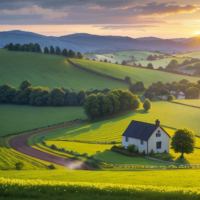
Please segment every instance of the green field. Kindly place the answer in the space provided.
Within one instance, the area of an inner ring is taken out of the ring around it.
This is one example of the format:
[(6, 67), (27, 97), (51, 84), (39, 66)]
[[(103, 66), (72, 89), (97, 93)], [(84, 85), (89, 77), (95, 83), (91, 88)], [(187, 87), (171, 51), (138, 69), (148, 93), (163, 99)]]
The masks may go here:
[(178, 57), (187, 57), (196, 58), (200, 58), (200, 51), (196, 51), (198, 52), (194, 52), (183, 54), (178, 55)]
[[(42, 134), (35, 137), (35, 141), (36, 143), (40, 141), (41, 137), (45, 136), (45, 140), (47, 141), (51, 140), (52, 144), (57, 142), (59, 140), (77, 140), (81, 141), (104, 142), (113, 142), (111, 141), (121, 142), (121, 136), (131, 121), (132, 120), (145, 121), (143, 122), (155, 123), (156, 118), (160, 120), (163, 126), (170, 135), (174, 134), (175, 130), (169, 127), (178, 128), (187, 127), (195, 132), (195, 134), (200, 136), (199, 127), (200, 127), (198, 122), (200, 115), (200, 109), (168, 102), (158, 101), (152, 103), (152, 109), (148, 112), (144, 112), (144, 110), (140, 110), (134, 111), (124, 116), (114, 119), (107, 120), (94, 123), (91, 124), (79, 125), (75, 127), (70, 127), (57, 130), (47, 133)], [(200, 149), (195, 149), (195, 151), (193, 154), (185, 155), (187, 163), (196, 164), (200, 163)], [(110, 157), (109, 152), (103, 152), (101, 158), (106, 161)], [(174, 153), (171, 149), (170, 152), (175, 158), (173, 159), (176, 160), (180, 155)], [(197, 140), (196, 147), (200, 148), (200, 139), (196, 138)], [(77, 143), (79, 149), (83, 148), (84, 149), (83, 143)], [(73, 149), (68, 149), (66, 146), (66, 149), (71, 150), (77, 150), (77, 147), (70, 146)], [(86, 151), (83, 153), (87, 153), (90, 151)], [(84, 144), (86, 146), (91, 144)]]
[(119, 65), (115, 64), (106, 63), (84, 60), (72, 59), (75, 63), (79, 64), (89, 69), (109, 75), (119, 78), (123, 79), (127, 76), (131, 76), (130, 77), (133, 83), (137, 82), (138, 81), (143, 81), (145, 85), (149, 86), (150, 85), (154, 82), (161, 81), (164, 83), (176, 81), (177, 82), (183, 79), (186, 79), (191, 82), (195, 82), (199, 79), (198, 78), (175, 74), (165, 72), (150, 70), (139, 68), (132, 67)]
[(120, 52), (108, 54), (102, 54), (87, 53), (83, 54), (85, 58), (89, 58), (91, 60), (95, 59), (96, 61), (100, 61), (100, 60), (104, 61), (106, 58), (108, 62), (110, 61), (112, 63), (119, 62), (117, 63), (121, 64), (123, 60), (132, 60), (132, 56), (134, 56), (134, 59), (139, 60), (145, 59), (150, 55), (165, 55), (161, 53), (150, 52), (140, 51), (127, 51), (125, 52)]
[(69, 64), (66, 57), (62, 56), (54, 55), (49, 55), (40, 53), (18, 52), (12, 52), (5, 50), (0, 50), (0, 85), (7, 83), (17, 88), (23, 80), (28, 79), (33, 86), (39, 86), (48, 87), (52, 89), (55, 87), (63, 87), (72, 88), (76, 91), (83, 89), (90, 90), (91, 88), (96, 89), (102, 89), (106, 88), (113, 89), (119, 89), (117, 88), (127, 89), (128, 85), (122, 82), (117, 81), (97, 75), (86, 71)]
[(13, 133), (24, 131), (49, 125), (52, 125), (57, 123), (66, 122), (79, 118), (86, 119), (86, 116), (82, 107), (34, 107), (32, 106), (18, 105), (0, 104), (0, 108), (1, 112), (0, 117), (0, 136), (7, 135)]
[[(140, 61), (137, 61), (135, 62), (138, 66), (139, 62), (142, 66), (147, 67), (148, 64), (151, 63), (152, 63), (152, 64), (155, 70), (156, 69), (160, 67), (160, 66), (164, 68), (168, 65), (171, 61), (172, 60), (174, 59), (178, 61), (179, 64), (181, 64), (186, 60), (187, 60), (186, 58), (176, 57), (169, 57), (171, 58), (166, 58), (153, 61), (144, 60)], [(131, 65), (134, 63), (128, 63)]]
[(182, 100), (174, 100), (174, 102), (176, 102), (188, 105), (200, 107), (200, 100), (198, 99), (186, 99)]

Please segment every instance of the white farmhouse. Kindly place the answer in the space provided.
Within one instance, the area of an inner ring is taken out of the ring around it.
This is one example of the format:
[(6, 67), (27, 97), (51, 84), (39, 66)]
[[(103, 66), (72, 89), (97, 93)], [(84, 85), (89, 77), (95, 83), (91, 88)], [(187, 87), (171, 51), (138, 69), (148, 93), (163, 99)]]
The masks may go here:
[(160, 152), (158, 153), (162, 153), (165, 151), (169, 153), (170, 135), (161, 127), (159, 119), (158, 121), (157, 119), (155, 124), (151, 124), (143, 122), (136, 121), (132, 121), (122, 136), (122, 146), (126, 148), (127, 148), (129, 144), (133, 144), (137, 146), (139, 151), (140, 152), (145, 151), (147, 155), (153, 149), (155, 153)]
[(178, 92), (174, 91), (170, 91), (170, 93), (176, 97), (176, 99), (185, 99), (185, 94), (181, 91), (176, 91)]

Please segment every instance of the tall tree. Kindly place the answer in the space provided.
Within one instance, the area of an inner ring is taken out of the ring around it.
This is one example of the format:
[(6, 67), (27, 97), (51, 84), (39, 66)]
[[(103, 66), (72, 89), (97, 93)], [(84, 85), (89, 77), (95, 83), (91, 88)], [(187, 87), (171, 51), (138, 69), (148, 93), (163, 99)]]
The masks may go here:
[(68, 54), (67, 49), (63, 49), (62, 54), (64, 56), (68, 56)]
[(194, 132), (190, 130), (187, 128), (181, 128), (183, 129), (178, 129), (173, 136), (171, 140), (171, 149), (173, 149), (175, 153), (181, 153), (181, 158), (185, 157), (184, 156), (184, 153), (189, 154), (194, 152), (194, 149), (196, 141), (195, 137)]
[(44, 53), (45, 53), (49, 54), (49, 50), (48, 47), (45, 47), (44, 49)]
[(8, 50), (11, 51), (13, 50), (13, 45), (14, 47), (13, 43), (10, 43), (8, 46)]
[(62, 89), (57, 87), (58, 88), (54, 88), (51, 92), (49, 96), (49, 104), (51, 104), (55, 106), (63, 106), (65, 103), (65, 93)]
[(153, 65), (151, 64), (153, 63), (149, 63), (147, 66), (148, 69), (154, 69)]
[(79, 52), (77, 52), (77, 57), (81, 59), (83, 58), (82, 54)]
[(50, 54), (55, 54), (55, 50), (53, 46), (51, 44), (50, 49)]
[(56, 46), (56, 53), (57, 55), (61, 55), (61, 50), (59, 46)]
[(71, 48), (68, 53), (68, 56), (72, 58), (75, 57), (75, 53)]

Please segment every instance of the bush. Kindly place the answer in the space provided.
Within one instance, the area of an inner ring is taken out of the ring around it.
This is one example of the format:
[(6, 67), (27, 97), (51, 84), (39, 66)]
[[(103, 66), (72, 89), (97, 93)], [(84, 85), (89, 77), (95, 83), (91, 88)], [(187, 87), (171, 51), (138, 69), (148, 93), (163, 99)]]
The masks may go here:
[(92, 161), (90, 161), (86, 160), (85, 162), (84, 160), (84, 163), (93, 167), (94, 168), (99, 168), (98, 164), (96, 162)]
[(24, 163), (22, 161), (18, 161), (20, 162), (15, 163), (16, 170), (22, 170), (24, 167)]
[(155, 154), (153, 149), (150, 150), (152, 151), (148, 154), (151, 156), (153, 156)]
[(46, 145), (45, 141), (42, 141), (41, 143), (42, 145)]
[(129, 144), (127, 148), (127, 149), (130, 153), (134, 153), (136, 149), (136, 146), (133, 144)]
[(52, 164), (48, 166), (50, 170), (51, 169), (52, 171), (52, 169), (56, 169), (56, 167)]
[(145, 150), (142, 150), (144, 151), (140, 154), (143, 156), (147, 155), (146, 154)]
[(174, 95), (169, 95), (167, 99), (168, 101), (175, 100), (176, 99)]
[(148, 100), (150, 99), (146, 99), (143, 104), (143, 108), (147, 111), (151, 109), (152, 105), (150, 101)]
[(54, 150), (58, 150), (57, 146), (53, 144), (49, 147)]

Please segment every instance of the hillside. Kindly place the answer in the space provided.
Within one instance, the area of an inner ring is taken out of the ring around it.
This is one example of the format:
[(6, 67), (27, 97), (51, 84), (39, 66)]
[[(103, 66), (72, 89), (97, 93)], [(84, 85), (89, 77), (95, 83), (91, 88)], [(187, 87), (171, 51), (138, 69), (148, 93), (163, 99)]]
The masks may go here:
[(169, 40), (163, 39), (156, 39), (152, 38), (147, 40), (135, 39), (130, 37), (112, 36), (105, 36), (95, 35), (80, 33), (58, 37), (51, 36), (49, 37), (29, 32), (19, 31), (10, 31), (6, 32), (0, 32), (0, 48), (4, 47), (7, 44), (11, 42), (14, 43), (18, 43), (22, 44), (27, 43), (39, 43), (42, 48), (52, 45), (55, 46), (60, 46), (61, 49), (65, 48), (72, 49), (77, 52), (78, 51), (83, 52), (81, 53), (92, 52), (102, 54), (117, 52), (138, 50), (139, 51), (156, 51), (156, 50), (167, 53), (180, 52), (195, 51), (200, 50), (199, 40), (195, 38), (191, 41), (184, 43), (181, 41), (175, 41), (168, 39)]
[(55, 55), (49, 55), (40, 53), (18, 52), (12, 52), (5, 50), (0, 50), (0, 85), (7, 83), (17, 88), (23, 80), (28, 79), (33, 86), (38, 86), (49, 87), (51, 90), (55, 87), (62, 87), (73, 88), (76, 92), (82, 89), (89, 90), (92, 88), (95, 89), (102, 89), (107, 88), (111, 89), (118, 88), (127, 89), (128, 85), (122, 82), (117, 81), (94, 74), (78, 68), (69, 64), (66, 57)]
[(126, 66), (101, 62), (82, 60), (72, 59), (75, 63), (79, 64), (89, 69), (95, 70), (95, 71), (107, 74), (107, 75), (111, 75), (118, 78), (125, 79), (123, 78), (129, 75), (133, 83), (137, 82), (138, 81), (143, 81), (145, 85), (149, 86), (150, 85), (154, 82), (161, 81), (164, 83), (176, 81), (177, 82), (183, 79), (187, 79), (191, 82), (195, 82), (200, 79), (197, 77), (192, 77), (164, 72), (146, 69), (133, 67)]
[(200, 59), (200, 51), (196, 51), (198, 52), (194, 52), (182, 54), (178, 55), (178, 57), (185, 57), (198, 58)]

